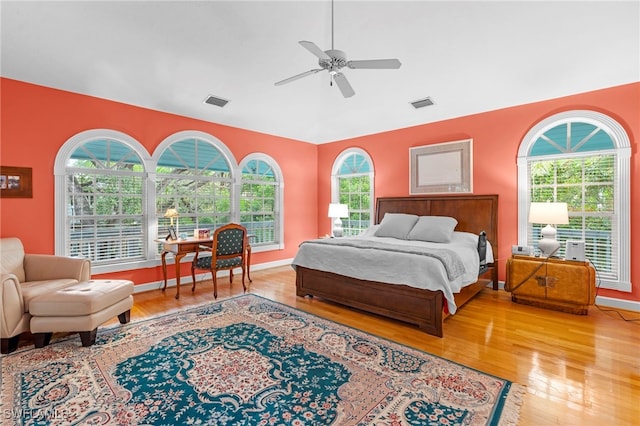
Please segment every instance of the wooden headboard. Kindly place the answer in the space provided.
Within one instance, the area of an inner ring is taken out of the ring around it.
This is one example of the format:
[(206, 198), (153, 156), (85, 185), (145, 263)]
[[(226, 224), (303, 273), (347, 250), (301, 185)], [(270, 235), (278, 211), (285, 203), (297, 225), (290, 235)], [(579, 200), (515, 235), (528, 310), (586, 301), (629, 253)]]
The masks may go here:
[(482, 195), (465, 194), (467, 195), (445, 195), (402, 197), (381, 197), (377, 199), (375, 223), (380, 223), (385, 213), (404, 213), (422, 216), (448, 216), (456, 218), (458, 222), (455, 230), (477, 234), (484, 230), (493, 250), (494, 259), (498, 258), (498, 194)]

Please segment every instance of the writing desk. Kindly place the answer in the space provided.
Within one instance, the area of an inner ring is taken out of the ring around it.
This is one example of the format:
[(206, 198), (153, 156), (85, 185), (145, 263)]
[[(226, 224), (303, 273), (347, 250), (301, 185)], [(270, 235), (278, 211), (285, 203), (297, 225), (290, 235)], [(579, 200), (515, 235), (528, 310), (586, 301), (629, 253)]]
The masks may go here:
[[(176, 294), (175, 298), (179, 300), (180, 294), (180, 261), (187, 254), (196, 252), (198, 246), (203, 246), (212, 247), (213, 241), (211, 238), (204, 239), (189, 238), (182, 240), (156, 240), (163, 244), (163, 251), (161, 255), (164, 284), (162, 291), (166, 291), (167, 283), (166, 254), (173, 253), (175, 260), (176, 284)], [(246, 256), (246, 271), (249, 282), (251, 282), (250, 273), (251, 247), (249, 241), (249, 236), (247, 236), (245, 246), (247, 251)]]

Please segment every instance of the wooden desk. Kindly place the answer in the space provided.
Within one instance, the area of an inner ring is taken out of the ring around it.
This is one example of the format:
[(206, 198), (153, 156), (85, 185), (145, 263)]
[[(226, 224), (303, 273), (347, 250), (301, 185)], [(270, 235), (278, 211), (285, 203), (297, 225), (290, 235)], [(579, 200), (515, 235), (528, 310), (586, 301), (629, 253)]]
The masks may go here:
[[(176, 294), (175, 298), (179, 300), (180, 294), (180, 262), (183, 257), (190, 253), (195, 253), (198, 245), (212, 247), (213, 242), (211, 238), (203, 239), (188, 238), (184, 240), (156, 240), (163, 244), (163, 251), (161, 255), (164, 284), (162, 291), (165, 291), (167, 287), (167, 280), (166, 257), (167, 253), (173, 253), (175, 260), (176, 282)], [(251, 283), (250, 273), (251, 247), (247, 236), (245, 246), (247, 251), (246, 258), (246, 269), (247, 277)]]

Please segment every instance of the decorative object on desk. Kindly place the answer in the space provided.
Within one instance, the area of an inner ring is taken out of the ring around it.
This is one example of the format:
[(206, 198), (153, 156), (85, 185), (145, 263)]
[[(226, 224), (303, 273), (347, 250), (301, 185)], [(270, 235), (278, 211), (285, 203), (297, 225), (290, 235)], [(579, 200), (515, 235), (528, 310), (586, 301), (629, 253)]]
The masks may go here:
[[(174, 225), (174, 218), (176, 219), (175, 224), (175, 231), (176, 235), (179, 231), (178, 230), (178, 219), (179, 215), (178, 211), (174, 208), (170, 208), (165, 212), (164, 217), (169, 217), (171, 222), (170, 225), (172, 228)], [(171, 238), (173, 239), (177, 239), (177, 237), (175, 238)]]
[(169, 230), (169, 234), (166, 238), (166, 240), (177, 240), (178, 238), (175, 228), (172, 226), (171, 226), (167, 229)]
[(32, 198), (32, 168), (18, 167), (0, 166), (0, 198)]
[(332, 234), (333, 237), (342, 237), (343, 235), (342, 223), (341, 218), (348, 217), (348, 206), (345, 204), (330, 203), (328, 211), (328, 217), (334, 219), (333, 223)]
[(55, 414), (58, 421), (76, 424), (108, 423), (113, 424), (311, 424), (316, 425), (399, 424), (452, 424), (479, 425), (516, 424), (525, 387), (424, 352), (341, 325), (255, 295), (249, 294), (127, 325), (99, 328), (95, 345), (81, 350), (75, 337), (58, 339), (43, 350), (23, 349), (2, 358), (2, 400), (7, 408), (38, 407), (31, 413)]
[(543, 256), (548, 257), (552, 256), (559, 248), (560, 244), (556, 239), (557, 231), (552, 225), (569, 224), (567, 203), (559, 202), (532, 202), (530, 206), (528, 223), (547, 224), (541, 231), (542, 239), (538, 242), (538, 246)]
[(210, 229), (200, 229), (196, 228), (198, 229), (194, 229), (194, 233), (193, 237), (197, 239), (206, 239), (211, 238), (211, 236)]

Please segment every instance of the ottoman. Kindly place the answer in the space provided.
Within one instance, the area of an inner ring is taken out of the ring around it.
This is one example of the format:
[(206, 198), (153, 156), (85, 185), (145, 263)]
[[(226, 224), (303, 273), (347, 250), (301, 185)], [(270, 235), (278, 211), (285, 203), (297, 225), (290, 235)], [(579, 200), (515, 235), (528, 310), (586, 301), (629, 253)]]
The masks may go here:
[(91, 346), (95, 342), (97, 331), (97, 327), (116, 315), (122, 325), (130, 321), (130, 310), (133, 305), (133, 282), (126, 280), (92, 280), (84, 282), (78, 283), (56, 291), (38, 296), (31, 300), (29, 307), (29, 312), (32, 317), (30, 321), (30, 330), (34, 337), (35, 348), (41, 348), (48, 345), (53, 332), (79, 332), (83, 347)]

